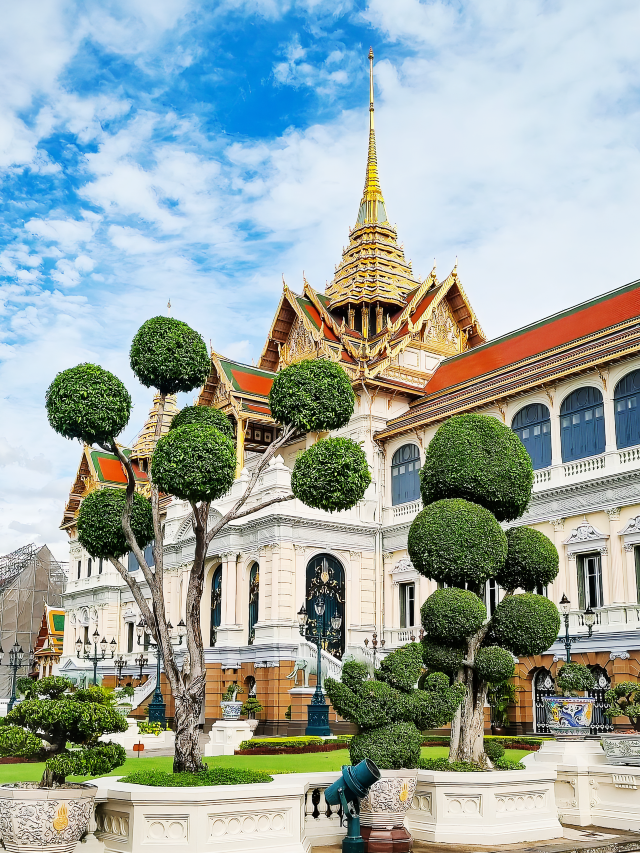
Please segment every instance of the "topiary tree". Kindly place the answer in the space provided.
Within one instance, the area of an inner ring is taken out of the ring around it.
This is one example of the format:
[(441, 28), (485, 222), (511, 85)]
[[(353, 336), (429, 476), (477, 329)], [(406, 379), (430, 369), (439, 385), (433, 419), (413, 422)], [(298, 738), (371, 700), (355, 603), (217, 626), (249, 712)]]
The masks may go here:
[(636, 731), (640, 731), (640, 683), (629, 681), (619, 683), (607, 691), (605, 695), (605, 699), (607, 707), (604, 713), (607, 717), (613, 718), (622, 716), (626, 716), (630, 721)]
[(566, 662), (557, 671), (555, 682), (557, 687), (562, 691), (562, 695), (566, 697), (582, 695), (585, 691), (592, 689), (595, 685), (595, 678), (587, 666), (574, 662)]
[(66, 776), (97, 776), (106, 774), (126, 761), (126, 752), (122, 746), (109, 742), (100, 742), (99, 738), (106, 734), (126, 731), (129, 725), (116, 708), (116, 701), (111, 692), (97, 686), (74, 690), (71, 680), (62, 677), (52, 676), (34, 682), (30, 695), (6, 715), (0, 730), (0, 755), (38, 758), (45, 761), (45, 768), (39, 787), (51, 787), (64, 784)]
[[(49, 421), (59, 434), (101, 446), (118, 457), (127, 475), (127, 490), (96, 490), (81, 502), (78, 519), (78, 539), (92, 556), (108, 558), (128, 586), (151, 633), (161, 647), (165, 673), (175, 700), (175, 772), (196, 772), (203, 768), (198, 736), (198, 721), (204, 696), (205, 670), (201, 617), (205, 557), (212, 539), (231, 521), (294, 497), (293, 493), (268, 500), (243, 510), (266, 466), (281, 447), (299, 430), (325, 431), (345, 426), (353, 413), (355, 397), (346, 373), (336, 363), (319, 360), (299, 363), (284, 369), (275, 378), (270, 396), (271, 412), (282, 428), (252, 470), (243, 492), (224, 516), (210, 523), (211, 502), (224, 496), (233, 484), (236, 465), (235, 443), (229, 419), (218, 410), (190, 406), (175, 417), (168, 433), (160, 438), (166, 395), (191, 390), (203, 384), (210, 371), (210, 359), (203, 338), (186, 324), (169, 317), (157, 317), (145, 322), (133, 339), (130, 355), (131, 367), (141, 383), (160, 392), (155, 447), (150, 468), (151, 501), (137, 494), (133, 466), (115, 440), (128, 421), (131, 403), (128, 392), (116, 377), (96, 365), (84, 365), (62, 372), (53, 381), (45, 397)], [(351, 507), (361, 500), (371, 477), (361, 447), (350, 440), (328, 438), (303, 453), (295, 466), (294, 493), (303, 502), (333, 511)], [(195, 551), (186, 594), (186, 642), (190, 664), (188, 673), (178, 663), (169, 632), (164, 591), (162, 529), (159, 492), (190, 502), (195, 540)], [(119, 560), (129, 550), (135, 556), (144, 576), (144, 588)], [(153, 566), (145, 560), (144, 547), (153, 541)]]
[[(487, 767), (492, 763), (483, 746), (484, 708), (489, 688), (513, 677), (514, 656), (546, 652), (558, 636), (561, 621), (556, 606), (546, 598), (532, 593), (533, 588), (550, 583), (558, 572), (558, 555), (552, 542), (540, 532), (520, 527), (504, 533), (499, 522), (519, 518), (529, 501), (533, 479), (532, 463), (518, 436), (496, 419), (481, 415), (464, 415), (451, 418), (438, 429), (428, 448), (421, 476), (421, 491), (425, 507), (413, 521), (408, 538), (408, 551), (418, 572), (448, 587), (434, 592), (421, 607), (423, 660), (429, 672), (445, 671), (464, 688), (464, 700), (452, 724), (450, 758), (451, 762), (474, 762)], [(490, 620), (481, 599), (486, 582), (493, 577), (507, 592)], [(527, 590), (516, 595), (517, 588)]]
[(371, 680), (367, 665), (350, 660), (344, 663), (340, 682), (328, 677), (325, 682), (325, 689), (336, 712), (358, 726), (359, 732), (350, 741), (350, 758), (353, 765), (367, 757), (383, 769), (415, 768), (419, 765), (422, 730), (441, 726), (451, 721), (464, 695), (464, 687), (460, 684), (451, 685), (448, 677), (441, 672), (427, 676), (420, 690), (415, 687), (423, 671), (422, 650), (419, 643), (410, 643), (387, 655)]

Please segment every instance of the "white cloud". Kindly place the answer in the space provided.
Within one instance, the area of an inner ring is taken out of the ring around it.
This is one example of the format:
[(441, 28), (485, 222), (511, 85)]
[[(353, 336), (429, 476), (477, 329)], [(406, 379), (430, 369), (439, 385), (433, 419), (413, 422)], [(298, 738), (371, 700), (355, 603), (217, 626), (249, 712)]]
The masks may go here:
[(86, 221), (53, 219), (46, 220), (38, 219), (33, 219), (25, 222), (25, 228), (28, 233), (56, 243), (65, 251), (73, 251), (78, 245), (90, 241), (93, 236), (94, 228), (91, 223)]

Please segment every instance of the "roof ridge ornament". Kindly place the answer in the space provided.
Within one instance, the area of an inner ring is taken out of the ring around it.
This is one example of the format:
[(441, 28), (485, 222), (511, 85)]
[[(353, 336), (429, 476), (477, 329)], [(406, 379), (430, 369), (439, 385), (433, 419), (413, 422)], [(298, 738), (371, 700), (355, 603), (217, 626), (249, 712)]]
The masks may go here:
[(364, 190), (357, 218), (357, 226), (378, 223), (388, 223), (385, 206), (379, 179), (375, 136), (374, 117), (375, 106), (374, 101), (373, 64), (374, 54), (371, 47), (368, 55), (370, 68), (369, 142)]

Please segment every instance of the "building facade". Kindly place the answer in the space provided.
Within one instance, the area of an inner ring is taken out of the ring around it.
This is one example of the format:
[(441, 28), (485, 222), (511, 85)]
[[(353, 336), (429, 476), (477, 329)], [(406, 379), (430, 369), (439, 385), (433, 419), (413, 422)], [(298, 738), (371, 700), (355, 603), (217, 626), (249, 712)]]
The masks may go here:
[[(331, 588), (331, 612), (342, 616), (341, 635), (323, 652), (326, 672), (337, 673), (345, 654), (371, 661), (373, 633), (388, 652), (419, 634), (419, 607), (436, 585), (416, 573), (406, 551), (408, 529), (420, 506), (419, 473), (429, 441), (440, 423), (453, 414), (475, 411), (494, 416), (517, 432), (535, 464), (534, 493), (526, 515), (514, 523), (531, 525), (550, 536), (560, 552), (560, 574), (544, 593), (557, 603), (565, 592), (572, 601), (571, 632), (580, 636), (572, 655), (594, 667), (601, 685), (637, 674), (640, 648), (640, 281), (487, 343), (455, 268), (440, 281), (434, 268), (424, 279), (415, 276), (386, 214), (377, 168), (372, 75), (369, 141), (364, 192), (350, 238), (330, 283), (319, 293), (304, 279), (300, 294), (285, 285), (258, 366), (243, 365), (212, 351), (210, 376), (199, 394), (198, 405), (222, 408), (234, 424), (238, 454), (237, 479), (229, 494), (212, 506), (212, 515), (224, 514), (244, 488), (252, 467), (279, 431), (269, 411), (269, 391), (276, 371), (305, 358), (326, 358), (342, 365), (352, 381), (357, 403), (350, 424), (336, 432), (362, 444), (373, 479), (362, 501), (351, 510), (330, 514), (290, 501), (273, 505), (228, 525), (209, 547), (201, 615), (208, 675), (203, 723), (218, 719), (220, 695), (232, 681), (260, 697), (265, 732), (300, 732), (310, 691), (302, 682), (315, 679), (314, 646), (299, 636), (297, 613), (303, 602), (313, 621), (315, 599), (323, 588)], [(75, 676), (88, 669), (73, 651), (77, 637), (104, 636), (126, 660), (125, 678), (134, 678), (140, 653), (135, 627), (140, 615), (128, 589), (110, 565), (96, 565), (75, 539), (75, 521), (81, 499), (94, 488), (122, 488), (125, 478), (118, 460), (87, 447), (63, 520), (71, 538), (70, 569), (64, 600), (67, 621), (61, 669)], [(168, 617), (174, 626), (185, 616), (185, 593), (195, 546), (188, 503), (167, 499), (164, 546)], [(550, 688), (562, 646), (557, 643), (547, 654), (518, 662), (519, 700), (512, 721), (519, 730), (536, 730), (536, 702)], [(252, 503), (287, 494), (295, 457), (320, 437), (312, 434), (295, 436), (261, 475)], [(155, 422), (153, 408), (140, 438), (130, 452), (144, 493)], [(593, 636), (587, 639), (581, 613), (589, 604), (598, 614)], [(490, 581), (486, 590), (487, 607), (495, 608), (502, 591)], [(105, 679), (114, 679), (113, 663), (106, 659), (98, 667)], [(141, 575), (134, 559), (128, 567)], [(145, 673), (153, 673), (152, 655)]]

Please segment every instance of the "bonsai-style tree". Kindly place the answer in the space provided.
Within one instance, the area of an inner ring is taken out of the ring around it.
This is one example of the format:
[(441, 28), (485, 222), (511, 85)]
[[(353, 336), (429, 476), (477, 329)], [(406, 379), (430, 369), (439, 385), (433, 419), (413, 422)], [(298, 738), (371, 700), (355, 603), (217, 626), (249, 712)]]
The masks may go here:
[(608, 690), (605, 695), (605, 699), (607, 707), (604, 713), (607, 717), (613, 718), (623, 716), (628, 718), (636, 731), (640, 731), (640, 683), (629, 681), (619, 683)]
[(574, 662), (569, 662), (564, 664), (558, 669), (555, 680), (556, 687), (561, 691), (561, 695), (566, 697), (577, 696), (591, 689), (595, 686), (595, 678), (589, 669), (584, 665)]
[(122, 765), (127, 757), (123, 747), (114, 743), (98, 741), (105, 734), (127, 731), (128, 724), (116, 708), (112, 693), (98, 686), (74, 690), (71, 680), (62, 677), (52, 676), (35, 682), (31, 696), (17, 705), (6, 715), (0, 728), (0, 755), (7, 756), (36, 757), (45, 761), (45, 768), (39, 787), (51, 787), (64, 784), (66, 776), (96, 776), (103, 775)]
[[(132, 398), (118, 377), (96, 365), (82, 364), (58, 374), (47, 391), (46, 401), (49, 423), (61, 436), (100, 446), (118, 457), (127, 474), (126, 492), (113, 489), (93, 491), (81, 503), (77, 525), (79, 542), (93, 557), (109, 559), (126, 583), (162, 653), (164, 668), (175, 702), (175, 772), (203, 770), (198, 737), (198, 721), (204, 696), (205, 670), (200, 613), (207, 550), (212, 540), (228, 523), (276, 503), (296, 497), (308, 505), (331, 511), (347, 509), (361, 500), (371, 479), (364, 452), (353, 440), (327, 437), (298, 456), (292, 476), (292, 494), (275, 497), (243, 510), (266, 466), (282, 446), (301, 432), (325, 432), (345, 426), (353, 413), (355, 397), (349, 378), (340, 366), (328, 360), (304, 361), (282, 370), (275, 378), (270, 395), (271, 416), (283, 428), (252, 469), (243, 492), (224, 516), (211, 523), (210, 504), (226, 495), (235, 479), (236, 456), (232, 424), (222, 412), (206, 407), (189, 407), (174, 418), (170, 432), (160, 439), (166, 395), (190, 391), (204, 384), (210, 370), (210, 358), (203, 338), (183, 322), (167, 317), (156, 317), (144, 323), (133, 339), (130, 354), (131, 367), (143, 385), (157, 389), (159, 400), (155, 447), (150, 468), (150, 501), (137, 492), (132, 464), (116, 441), (129, 420)], [(160, 492), (191, 503), (195, 550), (186, 595), (188, 670), (179, 666), (167, 625), (164, 591), (162, 522), (159, 501)], [(120, 558), (130, 550), (136, 557), (152, 600), (148, 601), (140, 584), (127, 570)], [(153, 567), (145, 561), (144, 547), (153, 541)]]
[(263, 710), (263, 706), (256, 697), (249, 697), (243, 704), (241, 711), (241, 714), (246, 715), (248, 719), (255, 719), (255, 715)]
[[(499, 522), (515, 520), (525, 511), (531, 494), (533, 472), (530, 458), (516, 434), (493, 417), (471, 414), (451, 418), (438, 429), (429, 446), (421, 475), (421, 493), (425, 507), (413, 521), (408, 538), (408, 551), (417, 571), (447, 587), (437, 590), (421, 606), (424, 662), (429, 670), (448, 673), (464, 687), (465, 698), (452, 724), (449, 761), (474, 762), (488, 767), (491, 763), (483, 748), (484, 709), (488, 688), (513, 677), (515, 656), (546, 652), (558, 635), (561, 620), (555, 604), (532, 591), (551, 582), (558, 572), (558, 554), (552, 542), (540, 532), (519, 526), (504, 532)], [(486, 582), (492, 577), (507, 593), (490, 620), (482, 599)]]
[(423, 680), (423, 689), (417, 689), (416, 685), (423, 671), (422, 650), (419, 643), (410, 643), (387, 655), (371, 680), (367, 665), (350, 660), (343, 664), (341, 682), (327, 677), (325, 688), (335, 711), (344, 718), (356, 724), (359, 730), (350, 742), (350, 758), (353, 765), (366, 758), (372, 759), (380, 769), (417, 768), (420, 756), (422, 730), (441, 726), (451, 721), (464, 695), (464, 687), (460, 684), (450, 685), (450, 679), (442, 673), (430, 674)]

